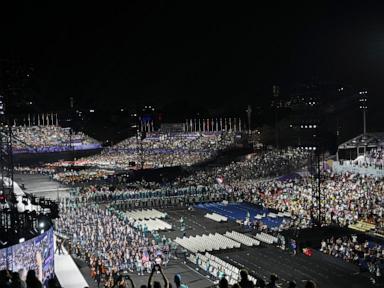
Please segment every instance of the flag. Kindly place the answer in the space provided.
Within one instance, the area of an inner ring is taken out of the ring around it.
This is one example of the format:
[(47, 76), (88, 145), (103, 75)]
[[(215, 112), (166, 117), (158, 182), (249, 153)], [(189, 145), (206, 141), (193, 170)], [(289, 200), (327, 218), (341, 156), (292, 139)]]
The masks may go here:
[(216, 179), (217, 183), (219, 184), (223, 184), (224, 180), (224, 177), (222, 176), (218, 176)]
[(149, 261), (149, 255), (147, 250), (144, 250), (142, 258), (142, 262), (145, 263)]
[(241, 118), (239, 118), (239, 131), (241, 132), (242, 131)]
[(186, 119), (185, 123), (184, 132), (187, 132), (188, 130), (188, 119)]

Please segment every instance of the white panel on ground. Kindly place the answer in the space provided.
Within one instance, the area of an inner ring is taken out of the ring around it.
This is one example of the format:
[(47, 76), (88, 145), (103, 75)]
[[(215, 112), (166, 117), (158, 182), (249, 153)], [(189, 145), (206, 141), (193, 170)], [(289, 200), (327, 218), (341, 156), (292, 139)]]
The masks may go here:
[(78, 268), (74, 261), (70, 255), (68, 255), (67, 251), (63, 248), (65, 254), (61, 255), (55, 254), (55, 273), (59, 282), (62, 287), (67, 288), (81, 288), (89, 286)]

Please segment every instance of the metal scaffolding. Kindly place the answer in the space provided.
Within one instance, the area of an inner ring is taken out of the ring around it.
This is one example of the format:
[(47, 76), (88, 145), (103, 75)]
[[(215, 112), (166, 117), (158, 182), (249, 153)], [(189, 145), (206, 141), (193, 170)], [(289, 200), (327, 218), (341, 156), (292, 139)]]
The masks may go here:
[(4, 115), (0, 119), (0, 171), (1, 175), (0, 188), (0, 192), (3, 198), (8, 202), (15, 203), (15, 197), (13, 191), (13, 166), (12, 143), (12, 129)]

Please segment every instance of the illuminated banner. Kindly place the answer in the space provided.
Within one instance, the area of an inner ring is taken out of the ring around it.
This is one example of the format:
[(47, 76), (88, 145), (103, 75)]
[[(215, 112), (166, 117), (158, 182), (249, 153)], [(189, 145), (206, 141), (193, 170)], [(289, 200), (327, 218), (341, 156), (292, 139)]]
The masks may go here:
[(21, 269), (25, 269), (25, 274), (29, 270), (34, 270), (40, 281), (47, 287), (48, 280), (54, 276), (54, 246), (53, 227), (51, 229), (42, 234), (22, 243), (11, 246), (0, 250), (0, 270), (4, 270), (6, 269), (17, 272)]

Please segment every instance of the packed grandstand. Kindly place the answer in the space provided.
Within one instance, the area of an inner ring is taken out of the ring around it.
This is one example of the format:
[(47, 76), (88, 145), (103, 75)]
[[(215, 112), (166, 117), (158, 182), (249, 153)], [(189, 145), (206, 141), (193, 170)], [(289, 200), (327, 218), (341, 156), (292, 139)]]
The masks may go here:
[[(221, 287), (317, 287), (326, 283), (327, 287), (342, 287), (344, 279), (333, 280), (321, 275), (328, 266), (307, 271), (307, 278), (276, 266), (269, 266), (255, 257), (264, 251), (280, 257), (281, 264), (297, 265), (301, 261), (325, 263), (331, 258), (344, 268), (342, 275), (351, 277), (347, 285), (373, 285), (382, 281), (381, 272), (384, 268), (384, 250), (381, 239), (384, 235), (384, 185), (381, 177), (350, 172), (334, 172), (328, 159), (321, 160), (321, 194), (316, 194), (318, 182), (311, 163), (313, 151), (296, 148), (255, 150), (233, 158), (226, 162), (214, 161), (207, 165), (195, 165), (210, 160), (235, 148), (235, 132), (202, 133), (188, 132), (174, 134), (153, 132), (143, 139), (131, 137), (92, 156), (74, 161), (62, 161), (36, 166), (15, 166), (17, 175), (46, 177), (70, 189), (69, 195), (61, 197), (54, 193), (60, 200), (60, 218), (54, 221), (59, 254), (64, 253), (86, 264), (86, 278), (91, 279), (89, 285), (109, 287), (131, 287), (132, 283), (138, 285), (164, 287), (187, 285), (191, 287), (208, 287), (216, 285)], [(17, 127), (14, 133), (32, 148), (67, 145), (68, 130), (57, 127)], [(150, 168), (175, 167), (182, 167), (184, 172), (172, 178), (159, 181), (129, 176), (143, 169), (160, 173)], [(300, 231), (314, 231), (319, 225), (324, 229), (331, 227), (348, 230), (348, 233), (320, 234), (312, 244), (303, 241)], [(40, 276), (20, 274), (2, 274), (1, 282), (36, 282)], [(194, 284), (192, 280), (182, 280), (179, 271), (185, 265), (194, 269), (204, 283)], [(365, 162), (356, 165), (371, 165), (378, 169), (377, 162), (383, 157), (379, 147), (367, 153)], [(96, 143), (90, 138), (79, 132), (75, 137), (83, 144)], [(244, 258), (235, 258), (243, 252), (258, 263), (255, 267)], [(158, 274), (162, 275), (161, 284), (152, 284)], [(306, 257), (313, 260), (297, 260), (293, 257)], [(7, 268), (7, 264), (3, 261), (0, 267)], [(172, 264), (179, 268), (171, 270)]]
[(101, 148), (101, 146), (99, 142), (80, 131), (78, 132), (71, 131), (71, 129), (53, 125), (38, 125), (34, 126), (12, 126), (13, 140), (13, 149), (14, 153), (38, 153), (53, 152), (70, 151), (71, 149), (80, 150), (94, 149)]

